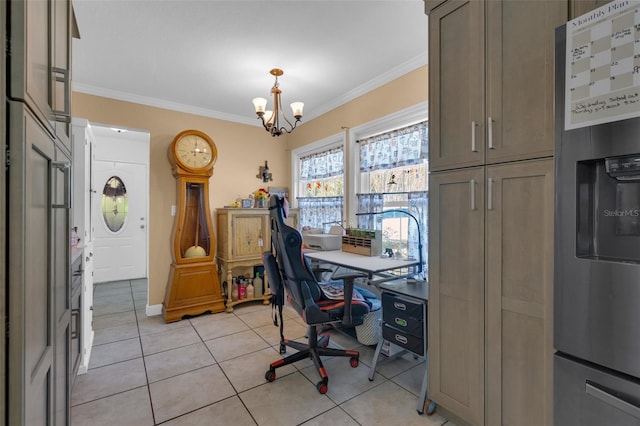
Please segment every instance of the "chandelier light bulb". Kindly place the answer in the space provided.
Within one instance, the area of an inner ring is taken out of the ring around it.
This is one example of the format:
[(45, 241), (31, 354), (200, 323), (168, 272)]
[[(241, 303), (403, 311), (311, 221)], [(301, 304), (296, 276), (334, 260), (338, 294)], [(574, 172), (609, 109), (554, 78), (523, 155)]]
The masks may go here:
[(253, 101), (254, 106), (257, 114), (264, 113), (266, 108), (267, 100), (264, 98), (259, 98), (254, 98)]
[(302, 117), (304, 104), (303, 102), (294, 102), (290, 104), (293, 112), (293, 114), (296, 119), (300, 119)]

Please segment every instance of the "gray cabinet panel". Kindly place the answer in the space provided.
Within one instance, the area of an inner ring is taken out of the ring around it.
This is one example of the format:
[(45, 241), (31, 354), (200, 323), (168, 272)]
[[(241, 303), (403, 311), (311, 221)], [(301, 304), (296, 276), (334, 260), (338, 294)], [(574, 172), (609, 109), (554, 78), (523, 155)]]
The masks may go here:
[(429, 363), (429, 397), (471, 424), (482, 424), (484, 417), (484, 277), (482, 273), (484, 258), (484, 169), (480, 168), (431, 173), (429, 180), (430, 201), (429, 206), (429, 298), (428, 321)]
[(492, 186), (487, 203), (486, 224), (486, 260), (487, 376), (486, 391), (488, 396), (486, 424), (513, 424), (534, 426), (552, 424), (552, 407), (553, 383), (552, 379), (553, 341), (552, 305), (553, 287), (553, 160), (544, 160), (513, 162), (487, 167), (487, 184)]
[(8, 396), (9, 424), (46, 424), (52, 422), (54, 402), (55, 323), (54, 288), (53, 224), (52, 203), (55, 188), (52, 167), (54, 159), (54, 143), (50, 136), (23, 103), (10, 102), (9, 146), (12, 159), (8, 177), (13, 184), (8, 188), (9, 204), (8, 215), (9, 273), (12, 278), (9, 284), (9, 358), (8, 381), (11, 392)]

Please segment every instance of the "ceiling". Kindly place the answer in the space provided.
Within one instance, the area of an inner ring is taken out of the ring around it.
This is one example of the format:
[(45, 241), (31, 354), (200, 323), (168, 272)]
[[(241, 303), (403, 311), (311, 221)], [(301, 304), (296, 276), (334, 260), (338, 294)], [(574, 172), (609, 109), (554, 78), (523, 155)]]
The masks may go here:
[(354, 0), (223, 1), (211, 0), (73, 0), (81, 39), (73, 39), (73, 90), (80, 92), (248, 124), (259, 125), (251, 100), (255, 97), (266, 97), (271, 105), (270, 90), (275, 80), (268, 71), (276, 67), (285, 70), (279, 81), (287, 114), (291, 114), (288, 104), (294, 101), (305, 102), (303, 122), (314, 118), (427, 63), (427, 22), (423, 0), (396, 0), (376, 1)]

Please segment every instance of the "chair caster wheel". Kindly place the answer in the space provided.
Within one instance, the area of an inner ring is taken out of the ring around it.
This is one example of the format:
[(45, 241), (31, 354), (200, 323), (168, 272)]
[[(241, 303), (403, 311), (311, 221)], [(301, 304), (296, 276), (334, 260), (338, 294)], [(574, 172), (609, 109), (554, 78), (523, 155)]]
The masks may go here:
[(351, 357), (350, 360), (350, 364), (352, 368), (354, 368), (358, 367), (359, 363), (359, 359), (355, 357)]
[(265, 374), (265, 379), (269, 382), (273, 382), (276, 378), (276, 374), (274, 370), (268, 370)]
[(317, 389), (321, 395), (326, 393), (328, 389), (328, 385), (323, 381), (321, 381), (316, 384)]

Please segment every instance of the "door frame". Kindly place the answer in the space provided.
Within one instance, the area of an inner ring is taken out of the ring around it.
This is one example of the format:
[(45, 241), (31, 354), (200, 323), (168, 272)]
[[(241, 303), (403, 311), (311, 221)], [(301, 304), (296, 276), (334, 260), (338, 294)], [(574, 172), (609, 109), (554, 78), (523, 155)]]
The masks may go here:
[[(149, 253), (149, 236), (150, 232), (149, 221), (149, 201), (150, 195), (149, 191), (150, 147), (150, 132), (146, 130), (127, 128), (122, 126), (99, 124), (91, 123), (94, 136), (94, 147), (91, 160), (93, 171), (94, 161), (110, 161), (124, 163), (133, 163), (146, 165), (146, 173), (144, 177), (147, 193), (145, 212), (147, 232), (146, 231), (145, 258), (145, 276), (147, 279), (147, 293), (148, 291)], [(91, 177), (92, 195), (98, 196), (98, 189), (93, 174)], [(93, 206), (93, 200), (90, 205)]]

